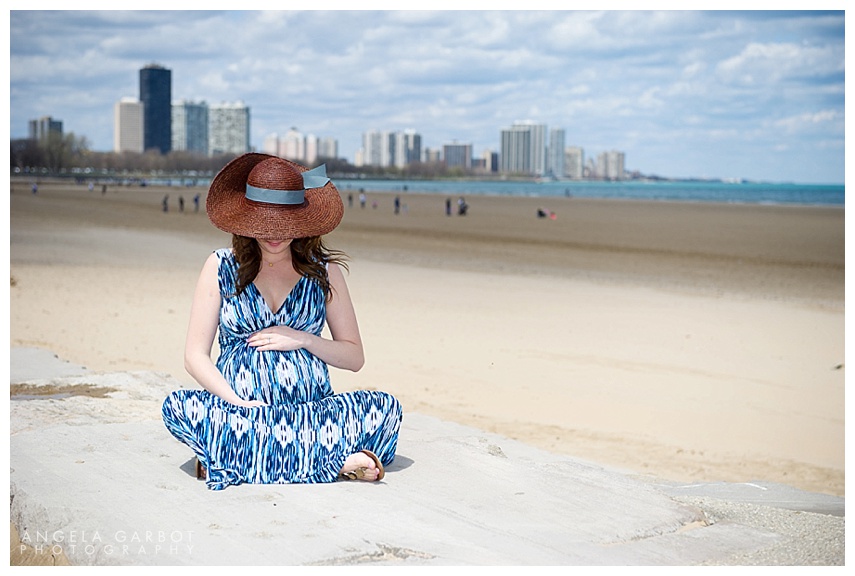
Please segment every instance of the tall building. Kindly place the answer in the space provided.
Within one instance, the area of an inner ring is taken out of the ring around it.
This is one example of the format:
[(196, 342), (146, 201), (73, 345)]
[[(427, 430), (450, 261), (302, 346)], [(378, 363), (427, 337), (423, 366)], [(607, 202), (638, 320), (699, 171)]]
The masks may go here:
[(515, 122), (512, 126), (501, 131), (501, 148), (500, 171), (506, 173), (542, 176), (546, 170), (545, 154), (546, 150), (546, 126), (529, 121)]
[(394, 134), (388, 131), (383, 131), (380, 135), (379, 143), (380, 149), (380, 166), (385, 168), (395, 164), (395, 147)]
[(421, 161), (422, 150), (421, 135), (414, 130), (410, 129), (403, 131), (394, 132), (373, 130), (363, 133), (362, 140), (363, 144), (360, 154), (362, 165), (385, 167), (393, 166), (402, 168), (412, 163)]
[(625, 176), (624, 173), (624, 162), (625, 156), (623, 152), (614, 151), (602, 152), (598, 157), (598, 177), (610, 180), (623, 180)]
[(375, 130), (371, 130), (363, 133), (362, 160), (364, 166), (383, 166), (383, 155), (384, 149), (383, 142), (383, 133)]
[(332, 137), (318, 137), (312, 134), (304, 135), (293, 127), (282, 139), (275, 133), (268, 135), (263, 142), (263, 152), (269, 154), (278, 156), (310, 166), (316, 164), (319, 160), (334, 159), (338, 157), (338, 142)]
[(335, 138), (329, 137), (324, 137), (319, 139), (318, 150), (318, 156), (322, 159), (338, 159), (338, 142)]
[(144, 113), (143, 117), (144, 125), (143, 135), (144, 143), (144, 150), (157, 149), (164, 155), (171, 150), (172, 141), (171, 134), (171, 122), (172, 118), (171, 103), (171, 70), (156, 64), (150, 64), (139, 70), (139, 99), (143, 105)]
[(354, 160), (353, 165), (357, 167), (361, 167), (366, 165), (364, 158), (364, 149), (360, 147), (354, 154)]
[(497, 152), (487, 149), (483, 151), (481, 157), (484, 171), (490, 173), (496, 173), (499, 169), (499, 155)]
[(314, 166), (317, 162), (319, 153), (318, 152), (318, 145), (319, 141), (318, 137), (312, 134), (307, 134), (304, 138), (304, 154), (302, 159), (306, 166)]
[(279, 151), (278, 155), (283, 158), (296, 162), (305, 162), (305, 139), (303, 134), (296, 128), (292, 127), (279, 142)]
[(38, 141), (39, 143), (47, 141), (53, 135), (62, 137), (63, 129), (62, 121), (56, 120), (49, 116), (45, 116), (38, 119), (30, 120), (28, 128), (29, 134), (29, 139)]
[(171, 114), (172, 133), (171, 140), (171, 150), (192, 152), (204, 155), (208, 155), (208, 108), (207, 103), (178, 100), (172, 103)]
[(388, 161), (387, 165), (391, 165), (397, 168), (404, 168), (407, 164), (407, 147), (403, 132), (387, 132), (384, 136), (388, 143)]
[(530, 132), (527, 128), (518, 126), (512, 126), (501, 131), (500, 154), (500, 171), (504, 173), (517, 174), (529, 174), (532, 172), (531, 167), (531, 136)]
[(395, 132), (393, 138), (395, 143), (393, 157), (395, 166), (402, 168), (414, 162), (420, 162), (422, 157), (422, 136), (414, 130), (410, 129), (401, 132)]
[(262, 146), (262, 152), (266, 154), (277, 156), (279, 155), (279, 138), (277, 133), (273, 133), (266, 136), (264, 140)]
[(460, 144), (456, 143), (443, 145), (443, 157), (446, 168), (461, 168), (465, 171), (470, 171), (472, 168), (472, 144)]
[(250, 151), (250, 110), (242, 101), (231, 103), (224, 103), (209, 106), (209, 127), (208, 131), (209, 137), (209, 155), (228, 154), (242, 154)]
[(585, 163), (584, 174), (586, 178), (598, 178), (598, 168), (596, 162), (594, 158), (589, 158)]
[(116, 153), (127, 152), (142, 153), (144, 149), (143, 133), (144, 129), (144, 111), (143, 104), (134, 97), (125, 97), (114, 105), (114, 143), (113, 148)]
[(564, 177), (577, 180), (584, 178), (584, 168), (585, 166), (584, 151), (582, 147), (572, 146), (565, 148), (564, 171)]
[(549, 131), (549, 142), (546, 166), (546, 174), (559, 179), (564, 177), (565, 173), (564, 161), (565, 157), (565, 133), (564, 129), (553, 129)]
[(440, 163), (442, 161), (441, 150), (428, 148), (425, 148), (423, 162), (430, 164)]

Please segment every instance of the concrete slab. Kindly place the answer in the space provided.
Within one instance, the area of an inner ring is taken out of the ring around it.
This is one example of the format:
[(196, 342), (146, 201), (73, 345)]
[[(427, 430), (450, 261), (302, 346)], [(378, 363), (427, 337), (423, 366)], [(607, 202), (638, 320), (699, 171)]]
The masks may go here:
[[(214, 493), (192, 475), (192, 453), (168, 434), (160, 419), (160, 404), (165, 394), (181, 385), (166, 374), (135, 372), (54, 377), (26, 381), (30, 387), (87, 387), (112, 390), (103, 397), (75, 395), (11, 401), (11, 518), (25, 543), (47, 552), (63, 551), (72, 564), (91, 565), (522, 565), (681, 565), (726, 563), (730, 557), (750, 555), (781, 543), (783, 536), (774, 530), (730, 522), (711, 523), (704, 511), (673, 496), (689, 488), (648, 481), (583, 461), (548, 453), (500, 436), (415, 413), (405, 413), (397, 457), (382, 483), (341, 482), (327, 485), (241, 485)], [(726, 495), (728, 486), (715, 486), (717, 496)]]

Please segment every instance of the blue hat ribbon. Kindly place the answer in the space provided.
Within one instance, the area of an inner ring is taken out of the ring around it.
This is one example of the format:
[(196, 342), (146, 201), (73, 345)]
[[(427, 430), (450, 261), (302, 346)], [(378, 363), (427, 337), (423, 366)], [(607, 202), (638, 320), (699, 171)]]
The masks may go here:
[(330, 179), (326, 176), (325, 164), (308, 171), (302, 172), (304, 190), (275, 190), (256, 187), (249, 184), (246, 185), (246, 198), (250, 200), (267, 203), (289, 205), (298, 205), (304, 203), (306, 189), (319, 188), (325, 186)]

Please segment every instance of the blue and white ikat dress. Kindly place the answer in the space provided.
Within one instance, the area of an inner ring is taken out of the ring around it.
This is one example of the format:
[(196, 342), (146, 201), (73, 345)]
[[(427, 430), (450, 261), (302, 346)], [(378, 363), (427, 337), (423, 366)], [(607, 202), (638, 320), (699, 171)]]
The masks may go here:
[(251, 284), (238, 296), (234, 296), (238, 265), (230, 249), (220, 249), (215, 252), (219, 260), (218, 276), (221, 297), (218, 368), (239, 397), (248, 400), (262, 400), (267, 406), (249, 408), (236, 406), (204, 390), (178, 390), (167, 396), (162, 409), (164, 422), (171, 434), (190, 447), (207, 470), (207, 487), (216, 491), (240, 483), (311, 483), (334, 482), (347, 456), (364, 449), (372, 450), (386, 466), (394, 459), (402, 413), (400, 403), (390, 394), (377, 391), (357, 391), (333, 394), (326, 364), (305, 350), (285, 351), (258, 351), (246, 343), (250, 335), (269, 326), (282, 325), (320, 335), (325, 323), (326, 307), (323, 291), (315, 281), (302, 277), (277, 312), (271, 311), (255, 285)]

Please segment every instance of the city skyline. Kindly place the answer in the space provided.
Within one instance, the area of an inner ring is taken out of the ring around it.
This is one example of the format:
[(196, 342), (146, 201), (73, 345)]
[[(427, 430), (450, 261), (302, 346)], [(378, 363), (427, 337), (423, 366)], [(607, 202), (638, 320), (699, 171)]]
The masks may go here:
[[(842, 12), (644, 12), (618, 11), (292, 12), (11, 12), (10, 137), (26, 137), (29, 120), (49, 115), (64, 122), (64, 131), (87, 137), (96, 151), (113, 149), (113, 105), (123, 97), (136, 94), (138, 69), (154, 61), (172, 70), (172, 99), (219, 101), (243, 100), (252, 111), (250, 146), (260, 151), (267, 136), (297, 127), (301, 132), (328, 135), (339, 140), (339, 156), (353, 162), (364, 132), (417, 130), (425, 148), (439, 148), (452, 142), (471, 143), (476, 158), (486, 149), (499, 151), (501, 130), (525, 119), (565, 132), (565, 145), (583, 147), (590, 156), (609, 150), (623, 150), (630, 162), (625, 169), (661, 176), (832, 183), (844, 182), (844, 16)], [(236, 29), (231, 42), (218, 42)]]

